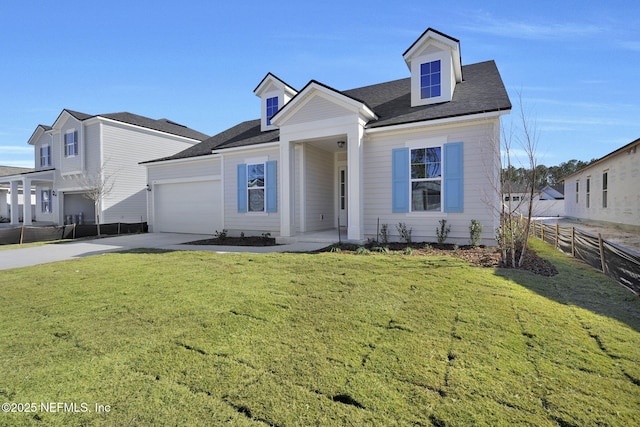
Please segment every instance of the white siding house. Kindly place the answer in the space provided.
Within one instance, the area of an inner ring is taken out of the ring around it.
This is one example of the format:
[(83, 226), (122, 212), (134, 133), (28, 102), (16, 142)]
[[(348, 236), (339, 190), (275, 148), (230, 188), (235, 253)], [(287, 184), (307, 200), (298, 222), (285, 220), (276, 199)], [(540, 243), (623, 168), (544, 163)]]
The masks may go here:
[(565, 208), (566, 216), (575, 218), (609, 222), (623, 225), (640, 226), (640, 161), (640, 138), (599, 159), (577, 172), (564, 178), (565, 190)]
[[(147, 190), (146, 171), (139, 162), (170, 154), (194, 145), (206, 139), (206, 135), (165, 119), (155, 120), (128, 113), (115, 113), (94, 116), (69, 110), (63, 110), (52, 126), (39, 125), (28, 141), (34, 148), (35, 171), (0, 177), (0, 181), (12, 189), (28, 189), (36, 194), (35, 212), (28, 206), (24, 205), (24, 225), (32, 224), (32, 218), (39, 223), (60, 225), (73, 222), (94, 223), (98, 217), (101, 223), (147, 221)], [(85, 196), (88, 190), (103, 182), (107, 191), (96, 209), (94, 202)], [(18, 224), (20, 220), (17, 211), (11, 215), (11, 224)]]
[[(469, 224), (474, 218), (483, 225), (482, 243), (494, 244), (494, 229), (498, 226), (501, 199), (497, 191), (500, 171), (499, 141), (501, 116), (510, 112), (511, 105), (495, 63), (490, 61), (467, 65), (461, 65), (459, 40), (429, 28), (403, 54), (409, 77), (349, 90), (337, 90), (313, 79), (299, 92), (271, 73), (267, 74), (253, 92), (260, 100), (261, 118), (244, 122), (176, 154), (145, 163), (151, 188), (149, 195), (150, 226), (152, 231), (188, 231), (202, 233), (225, 229), (232, 234), (252, 234), (269, 233), (286, 242), (320, 231), (342, 227), (347, 240), (360, 242), (377, 237), (379, 222), (395, 233), (395, 226), (401, 222), (412, 228), (414, 241), (434, 241), (439, 220), (446, 219), (451, 226), (449, 242), (464, 244), (469, 243)], [(202, 193), (200, 182), (216, 182), (211, 191), (213, 202), (206, 207), (174, 209), (172, 222), (162, 218), (172, 200), (167, 194), (166, 185), (181, 185), (189, 200), (196, 200)]]

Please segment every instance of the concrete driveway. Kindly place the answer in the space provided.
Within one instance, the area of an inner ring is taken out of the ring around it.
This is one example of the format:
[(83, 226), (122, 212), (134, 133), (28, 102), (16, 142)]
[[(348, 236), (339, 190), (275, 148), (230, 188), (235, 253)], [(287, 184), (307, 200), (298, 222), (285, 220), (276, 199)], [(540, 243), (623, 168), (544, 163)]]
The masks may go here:
[(187, 242), (211, 238), (211, 235), (204, 235), (169, 233), (146, 233), (71, 242), (5, 250), (0, 250), (0, 270), (23, 267), (84, 257), (97, 254), (141, 248), (147, 248), (175, 250), (211, 251), (220, 253), (241, 252), (257, 253), (280, 252), (306, 252), (320, 249), (327, 246), (327, 243), (314, 243), (310, 242), (264, 247), (243, 247), (200, 245), (183, 245)]

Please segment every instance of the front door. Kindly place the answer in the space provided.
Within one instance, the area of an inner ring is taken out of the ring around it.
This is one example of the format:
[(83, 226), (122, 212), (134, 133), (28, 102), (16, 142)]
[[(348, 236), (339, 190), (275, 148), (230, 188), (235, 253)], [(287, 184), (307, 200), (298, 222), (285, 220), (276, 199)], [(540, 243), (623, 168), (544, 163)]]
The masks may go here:
[(338, 198), (337, 202), (338, 206), (338, 223), (340, 227), (346, 227), (348, 224), (347, 220), (348, 216), (348, 209), (347, 186), (347, 166), (340, 166), (338, 169)]

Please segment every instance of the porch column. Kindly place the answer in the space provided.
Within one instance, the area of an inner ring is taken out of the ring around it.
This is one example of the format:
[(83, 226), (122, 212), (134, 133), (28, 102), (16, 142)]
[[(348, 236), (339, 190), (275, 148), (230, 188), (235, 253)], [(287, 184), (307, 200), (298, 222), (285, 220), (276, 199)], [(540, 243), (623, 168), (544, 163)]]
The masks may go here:
[(347, 150), (348, 172), (348, 189), (347, 193), (349, 198), (347, 239), (351, 241), (363, 241), (364, 237), (362, 203), (362, 158), (364, 131), (363, 124), (359, 124), (357, 129), (348, 133)]
[(10, 214), (11, 225), (19, 225), (19, 208), (18, 195), (19, 189), (18, 185), (19, 181), (10, 181), (10, 192), (11, 216)]
[(292, 224), (293, 214), (293, 197), (291, 181), (293, 178), (293, 168), (292, 164), (293, 158), (291, 145), (288, 139), (280, 133), (280, 173), (281, 179), (279, 180), (280, 188), (281, 219), (280, 232), (280, 237), (291, 237), (293, 230)]
[(8, 216), (8, 207), (7, 198), (8, 190), (4, 190), (0, 189), (0, 216), (3, 217), (7, 218)]
[(31, 195), (31, 179), (27, 178), (23, 178), (23, 225), (32, 225), (32, 216)]

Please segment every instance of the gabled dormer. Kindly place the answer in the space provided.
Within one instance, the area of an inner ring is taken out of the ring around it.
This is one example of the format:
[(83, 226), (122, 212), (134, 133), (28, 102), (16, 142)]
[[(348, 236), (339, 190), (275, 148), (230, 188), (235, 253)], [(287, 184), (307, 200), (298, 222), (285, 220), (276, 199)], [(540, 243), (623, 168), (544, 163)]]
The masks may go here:
[(403, 55), (403, 57), (411, 72), (411, 107), (451, 101), (457, 83), (462, 81), (462, 74), (459, 41), (445, 34), (429, 28), (412, 45)]
[(265, 131), (277, 129), (277, 127), (271, 123), (271, 117), (297, 94), (296, 90), (292, 88), (283, 81), (269, 72), (259, 84), (254, 91), (255, 95), (261, 98), (261, 130)]

